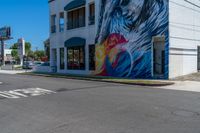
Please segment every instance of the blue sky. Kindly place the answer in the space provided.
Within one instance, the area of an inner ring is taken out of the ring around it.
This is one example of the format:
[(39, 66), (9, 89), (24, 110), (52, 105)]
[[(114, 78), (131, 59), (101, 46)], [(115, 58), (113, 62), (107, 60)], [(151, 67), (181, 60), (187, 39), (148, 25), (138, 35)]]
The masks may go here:
[(0, 0), (0, 27), (7, 26), (11, 26), (12, 30), (12, 36), (14, 39), (5, 43), (9, 45), (7, 47), (16, 42), (17, 42), (17, 39), (22, 37), (27, 41), (32, 43), (32, 49), (35, 50), (37, 46), (38, 48), (39, 49), (43, 49), (43, 41), (47, 39), (49, 35), (49, 17), (48, 0)]

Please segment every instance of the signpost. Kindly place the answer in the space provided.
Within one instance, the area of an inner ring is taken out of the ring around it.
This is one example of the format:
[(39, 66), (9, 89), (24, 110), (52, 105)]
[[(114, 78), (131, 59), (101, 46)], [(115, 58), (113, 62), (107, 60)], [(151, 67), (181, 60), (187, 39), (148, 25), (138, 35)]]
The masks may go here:
[(0, 28), (0, 35), (1, 49), (1, 64), (4, 65), (5, 65), (4, 52), (5, 46), (4, 41), (12, 39), (11, 36), (11, 28), (9, 27), (2, 27), (4, 28)]

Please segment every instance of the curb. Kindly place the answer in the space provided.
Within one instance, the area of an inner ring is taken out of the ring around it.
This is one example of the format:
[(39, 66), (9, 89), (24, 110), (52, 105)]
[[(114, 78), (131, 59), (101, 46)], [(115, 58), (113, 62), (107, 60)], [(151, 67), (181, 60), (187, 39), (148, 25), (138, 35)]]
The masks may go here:
[[(159, 80), (157, 83), (149, 83), (151, 84), (145, 83), (135, 83), (137, 82), (133, 83), (133, 82), (131, 83), (127, 82), (113, 81), (109, 81), (109, 79), (107, 80), (100, 79), (96, 79), (88, 77), (78, 77), (59, 75), (61, 76), (57, 75), (51, 75), (45, 74), (29, 73), (19, 73), (19, 75), (25, 75), (38, 76), (47, 77), (58, 78), (69, 79), (82, 80), (93, 81), (102, 82), (111, 83), (115, 83), (129, 85), (147, 86), (154, 87), (158, 87), (167, 86), (175, 84), (174, 82), (161, 82), (161, 80), (159, 84)], [(147, 81), (149, 80), (144, 80)]]

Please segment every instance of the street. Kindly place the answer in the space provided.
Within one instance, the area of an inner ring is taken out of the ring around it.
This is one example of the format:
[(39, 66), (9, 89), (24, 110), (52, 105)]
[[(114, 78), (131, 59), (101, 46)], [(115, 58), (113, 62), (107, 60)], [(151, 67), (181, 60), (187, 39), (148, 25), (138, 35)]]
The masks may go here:
[(92, 81), (76, 80), (57, 78), (51, 78), (35, 76), (20, 75), (0, 74), (0, 133), (200, 133), (200, 92), (195, 92), (167, 89), (126, 85), (110, 83), (96, 82)]

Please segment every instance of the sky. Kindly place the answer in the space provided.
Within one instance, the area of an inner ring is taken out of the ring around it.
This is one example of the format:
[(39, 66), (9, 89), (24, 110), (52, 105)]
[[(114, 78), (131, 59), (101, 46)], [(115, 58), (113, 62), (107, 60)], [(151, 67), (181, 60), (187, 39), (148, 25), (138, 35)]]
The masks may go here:
[(33, 50), (40, 49), (44, 49), (44, 47), (43, 42), (48, 38), (49, 34), (49, 17), (48, 0), (0, 0), (0, 27), (9, 26), (11, 27), (13, 40), (4, 42), (8, 45), (6, 47), (8, 48), (20, 38), (24, 38), (24, 39), (32, 44), (32, 48)]

